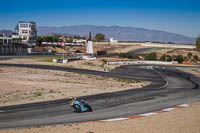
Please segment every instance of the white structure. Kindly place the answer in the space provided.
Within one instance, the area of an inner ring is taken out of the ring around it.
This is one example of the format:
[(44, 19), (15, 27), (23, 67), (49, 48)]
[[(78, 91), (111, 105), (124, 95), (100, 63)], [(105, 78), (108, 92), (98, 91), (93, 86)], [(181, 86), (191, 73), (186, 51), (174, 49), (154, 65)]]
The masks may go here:
[(34, 22), (26, 22), (20, 21), (22, 22), (19, 22), (16, 28), (17, 31), (20, 38), (22, 38), (23, 43), (26, 43), (30, 45), (35, 45), (36, 43), (37, 32), (36, 27), (36, 23)]
[(79, 43), (86, 42), (86, 40), (84, 39), (73, 39), (74, 44), (75, 43)]
[(114, 40), (113, 38), (110, 38), (110, 43), (118, 43), (118, 40)]
[(92, 41), (88, 41), (87, 46), (86, 54), (89, 55), (93, 55), (94, 53), (93, 49), (93, 45)]
[(93, 45), (92, 41), (88, 41), (87, 45), (86, 43), (86, 49), (85, 54), (86, 55), (82, 56), (82, 59), (90, 60), (94, 60), (97, 58), (95, 57), (94, 56)]

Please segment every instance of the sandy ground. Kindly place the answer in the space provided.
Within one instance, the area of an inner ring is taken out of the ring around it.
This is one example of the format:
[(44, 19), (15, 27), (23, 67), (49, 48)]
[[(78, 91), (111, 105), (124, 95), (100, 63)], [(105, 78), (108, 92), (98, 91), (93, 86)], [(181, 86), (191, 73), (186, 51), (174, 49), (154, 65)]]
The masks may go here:
[(131, 80), (131, 82), (121, 81), (120, 83), (118, 78), (111, 78), (99, 76), (88, 75), (76, 73), (47, 70), (33, 69), (29, 68), (7, 67), (0, 67), (0, 89), (1, 93), (0, 94), (0, 106), (2, 106), (14, 104), (18, 104), (34, 102), (50, 100), (64, 98), (71, 96), (81, 96), (93, 94), (109, 92), (118, 91), (124, 90), (132, 88), (139, 88), (149, 84), (149, 82), (144, 82)]
[[(119, 65), (107, 65), (104, 63), (104, 59), (106, 61), (112, 61), (117, 59), (115, 58), (109, 57), (105, 57), (99, 58), (95, 60), (81, 60), (71, 61), (66, 64), (61, 63), (57, 63), (42, 61), (40, 57), (36, 57), (32, 58), (29, 57), (25, 58), (16, 58), (8, 60), (0, 60), (0, 63), (4, 63), (19, 64), (33, 64), (48, 65), (61, 66), (74, 68), (78, 68), (92, 70), (105, 71), (106, 68), (109, 71), (113, 70), (115, 68), (121, 66)], [(43, 59), (46, 57), (42, 57)]]
[(128, 120), (111, 122), (93, 123), (83, 123), (67, 125), (42, 126), (38, 126), (34, 128), (19, 129), (1, 130), (0, 129), (0, 133), (28, 133), (26, 132), (33, 133), (64, 133), (62, 132), (71, 133), (135, 133), (133, 132), (140, 133), (199, 133), (200, 131), (200, 112), (199, 114), (200, 106), (200, 102), (196, 102), (187, 107), (174, 110), (174, 111), (158, 114), (158, 115), (139, 118)]
[(179, 55), (188, 56), (186, 55), (190, 52), (194, 55), (192, 56), (197, 55), (200, 59), (200, 52), (195, 50), (189, 49), (177, 49), (171, 52), (170, 53), (170, 54)]

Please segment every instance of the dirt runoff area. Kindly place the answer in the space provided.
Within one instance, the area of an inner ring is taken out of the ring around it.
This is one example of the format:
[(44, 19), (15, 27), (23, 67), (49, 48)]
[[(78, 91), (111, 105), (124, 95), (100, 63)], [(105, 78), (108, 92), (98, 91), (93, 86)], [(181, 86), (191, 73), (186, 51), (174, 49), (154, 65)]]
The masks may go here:
[[(140, 88), (150, 84), (150, 82), (133, 80), (107, 77), (90, 75), (78, 73), (66, 72), (50, 70), (34, 69), (30, 68), (16, 67), (8, 67), (0, 67), (0, 106), (4, 106), (16, 104), (20, 104), (36, 102), (43, 101), (67, 98), (71, 96), (82, 96), (94, 94), (105, 93), (125, 90), (129, 89)], [(34, 60), (22, 59), (18, 59), (11, 61), (14, 63), (20, 63), (29, 62), (33, 64), (35, 63)], [(2, 61), (5, 62), (9, 61)]]

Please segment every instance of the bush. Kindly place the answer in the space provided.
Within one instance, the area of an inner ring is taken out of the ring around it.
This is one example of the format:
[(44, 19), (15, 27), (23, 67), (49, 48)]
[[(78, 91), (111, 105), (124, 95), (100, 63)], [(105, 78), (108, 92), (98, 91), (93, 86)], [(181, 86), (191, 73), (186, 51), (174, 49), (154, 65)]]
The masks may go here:
[(195, 43), (197, 50), (200, 50), (200, 36), (198, 37), (197, 38)]
[(190, 51), (187, 55), (190, 60), (193, 55)]
[(121, 53), (120, 52), (119, 57), (124, 58), (132, 58), (132, 54), (128, 53)]
[(107, 64), (108, 61), (106, 59), (102, 59), (103, 63), (103, 64)]
[(166, 59), (166, 55), (164, 54), (160, 57), (160, 61), (165, 61)]
[(154, 53), (149, 53), (145, 55), (145, 60), (150, 60), (154, 61), (157, 60), (157, 56), (156, 52), (152, 52)]
[(193, 58), (194, 60), (198, 60), (198, 56), (196, 55), (194, 55)]
[(182, 55), (178, 55), (175, 60), (176, 61), (178, 61), (178, 63), (182, 63), (184, 59)]
[(167, 58), (166, 56), (168, 62), (171, 62), (172, 60), (172, 56), (168, 55), (167, 54)]

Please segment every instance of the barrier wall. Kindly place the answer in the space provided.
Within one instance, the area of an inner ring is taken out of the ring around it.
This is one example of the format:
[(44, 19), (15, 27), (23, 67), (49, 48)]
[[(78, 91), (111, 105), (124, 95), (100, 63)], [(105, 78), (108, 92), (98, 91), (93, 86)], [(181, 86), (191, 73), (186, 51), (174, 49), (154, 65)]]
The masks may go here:
[(167, 65), (174, 64), (178, 64), (178, 62), (176, 61), (170, 62), (156, 61), (119, 61), (117, 62), (107, 62), (108, 65), (112, 65), (125, 64), (156, 64)]

